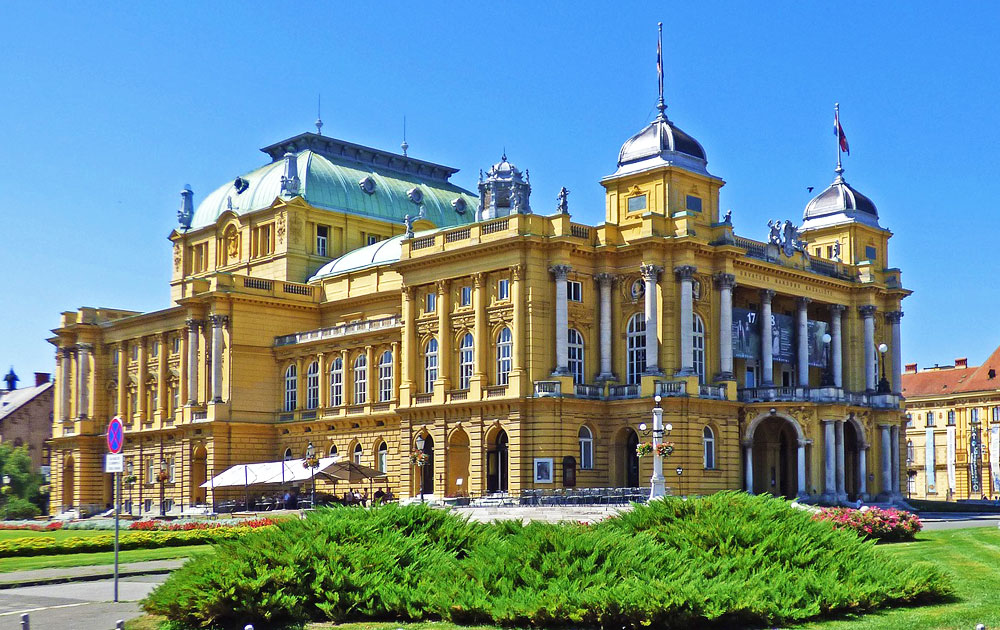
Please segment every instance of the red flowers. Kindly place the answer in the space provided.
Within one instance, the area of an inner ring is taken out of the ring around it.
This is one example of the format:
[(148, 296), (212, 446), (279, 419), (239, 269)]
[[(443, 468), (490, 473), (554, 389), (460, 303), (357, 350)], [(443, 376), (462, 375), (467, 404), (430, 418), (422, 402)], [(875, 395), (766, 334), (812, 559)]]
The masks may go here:
[(913, 540), (916, 533), (922, 529), (922, 523), (916, 515), (905, 511), (893, 509), (882, 509), (875, 507), (864, 507), (860, 509), (842, 508), (824, 508), (813, 516), (813, 520), (832, 522), (835, 529), (851, 529), (864, 537), (881, 541), (892, 542)]
[(127, 529), (145, 531), (182, 531), (216, 529), (234, 527), (257, 528), (276, 524), (274, 520), (265, 517), (261, 518), (241, 520), (235, 523), (224, 523), (208, 521), (163, 522), (152, 520), (133, 521)]
[(29, 523), (9, 524), (0, 523), (0, 530), (18, 530), (41, 531), (53, 531), (61, 529), (65, 523), (59, 522), (49, 522), (51, 523), (39, 524)]

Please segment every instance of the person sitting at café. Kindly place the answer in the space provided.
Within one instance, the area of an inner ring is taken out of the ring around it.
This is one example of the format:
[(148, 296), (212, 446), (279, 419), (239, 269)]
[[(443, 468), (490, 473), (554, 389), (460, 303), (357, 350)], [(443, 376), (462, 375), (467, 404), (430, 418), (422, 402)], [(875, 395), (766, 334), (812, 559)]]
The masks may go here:
[(383, 501), (386, 494), (381, 486), (373, 495), (373, 505), (381, 504)]

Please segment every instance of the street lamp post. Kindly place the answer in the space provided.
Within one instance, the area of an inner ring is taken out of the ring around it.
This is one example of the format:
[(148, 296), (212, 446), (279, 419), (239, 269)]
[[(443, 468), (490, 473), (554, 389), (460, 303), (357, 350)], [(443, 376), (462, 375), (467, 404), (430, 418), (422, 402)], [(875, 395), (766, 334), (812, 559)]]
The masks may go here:
[(130, 510), (129, 509), (130, 518), (133, 514), (133, 500), (132, 491), (134, 484), (133, 471), (134, 473), (134, 466), (133, 461), (129, 460), (126, 465), (129, 489), (129, 504)]
[(821, 338), (824, 345), (825, 359), (825, 368), (823, 372), (821, 385), (825, 387), (831, 387), (835, 385), (832, 369), (831, 348), (832, 336), (828, 333), (824, 333)]
[[(651, 477), (651, 487), (649, 499), (662, 498), (665, 494), (665, 481), (662, 468), (662, 459), (659, 454), (659, 446), (665, 434), (672, 430), (672, 425), (668, 424), (664, 426), (662, 420), (663, 411), (660, 405), (662, 398), (658, 395), (654, 397), (655, 405), (652, 411), (652, 439), (653, 473)], [(645, 423), (639, 425), (640, 431), (647, 432)]]
[(309, 440), (306, 451), (306, 458), (310, 468), (311, 474), (311, 507), (315, 509), (315, 471), (317, 462), (315, 459), (316, 452), (313, 443)]
[(881, 378), (878, 384), (877, 392), (881, 394), (886, 394), (891, 393), (891, 387), (885, 375), (885, 355), (889, 347), (884, 343), (883, 343), (878, 346), (878, 351), (880, 354), (881, 374)]
[[(424, 501), (424, 490), (423, 467), (423, 463), (418, 460), (418, 469), (420, 472), (419, 487), (420, 485), (420, 500), (422, 504)], [(417, 450), (422, 453), (425, 445), (425, 441), (422, 435), (421, 435), (416, 438), (415, 443)]]
[(167, 463), (165, 458), (161, 458), (160, 467), (160, 516), (165, 517), (165, 485), (167, 478)]

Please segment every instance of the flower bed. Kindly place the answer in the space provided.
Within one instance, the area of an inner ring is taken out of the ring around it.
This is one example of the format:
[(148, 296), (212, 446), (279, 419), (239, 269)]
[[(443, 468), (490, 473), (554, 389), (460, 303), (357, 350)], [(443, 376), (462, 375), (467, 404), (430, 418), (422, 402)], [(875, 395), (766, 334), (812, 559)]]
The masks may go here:
[(64, 524), (61, 522), (40, 523), (36, 522), (0, 522), (0, 530), (9, 531), (17, 530), (32, 531), (53, 531), (62, 529)]
[[(254, 529), (247, 527), (219, 527), (208, 529), (198, 529), (186, 531), (125, 531), (120, 534), (119, 546), (120, 550), (143, 549), (217, 543), (222, 541), (239, 539)], [(88, 553), (110, 551), (114, 549), (114, 533), (83, 537), (73, 537), (60, 540), (48, 537), (14, 538), (0, 541), (0, 557), (18, 557), (44, 555), (60, 555), (78, 553)]]
[(866, 538), (884, 542), (912, 541), (917, 533), (922, 529), (922, 523), (916, 515), (902, 510), (867, 507), (857, 509), (836, 507), (838, 508), (824, 508), (812, 518), (815, 520), (831, 522), (835, 529), (852, 530)]
[(203, 530), (237, 527), (254, 528), (263, 527), (276, 524), (274, 520), (267, 517), (234, 521), (230, 520), (224, 521), (183, 521), (171, 522), (152, 520), (133, 521), (127, 528), (133, 531), (180, 531)]

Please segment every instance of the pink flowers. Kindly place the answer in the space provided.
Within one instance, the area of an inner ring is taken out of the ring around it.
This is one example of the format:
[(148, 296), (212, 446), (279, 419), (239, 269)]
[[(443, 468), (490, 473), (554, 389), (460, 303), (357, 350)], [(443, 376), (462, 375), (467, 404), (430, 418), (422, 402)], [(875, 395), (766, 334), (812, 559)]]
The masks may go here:
[(824, 508), (812, 517), (815, 520), (831, 522), (835, 529), (850, 529), (865, 537), (881, 541), (893, 542), (913, 539), (916, 533), (922, 529), (922, 524), (917, 516), (908, 512), (890, 508), (885, 510), (875, 507), (864, 507), (860, 509), (842, 508)]
[(19, 523), (15, 524), (9, 523), (0, 523), (0, 530), (18, 530), (41, 531), (52, 531), (61, 529), (63, 526), (63, 522), (50, 522), (45, 524), (25, 523)]

